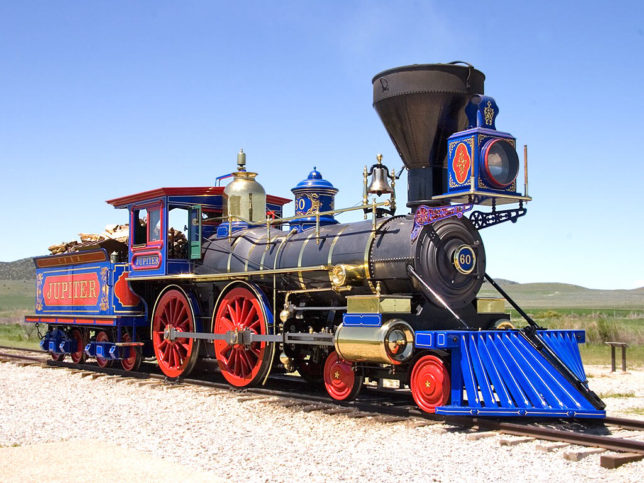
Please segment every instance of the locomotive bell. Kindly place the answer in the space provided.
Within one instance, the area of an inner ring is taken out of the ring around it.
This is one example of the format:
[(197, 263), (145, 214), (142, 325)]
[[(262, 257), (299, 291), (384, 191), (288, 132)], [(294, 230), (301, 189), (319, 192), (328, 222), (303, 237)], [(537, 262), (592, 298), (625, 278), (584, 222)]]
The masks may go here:
[(377, 155), (378, 163), (373, 165), (370, 170), (371, 177), (371, 181), (368, 187), (368, 193), (372, 194), (376, 194), (379, 196), (383, 194), (393, 194), (394, 190), (390, 185), (388, 180), (391, 176), (387, 167), (382, 164), (382, 154)]

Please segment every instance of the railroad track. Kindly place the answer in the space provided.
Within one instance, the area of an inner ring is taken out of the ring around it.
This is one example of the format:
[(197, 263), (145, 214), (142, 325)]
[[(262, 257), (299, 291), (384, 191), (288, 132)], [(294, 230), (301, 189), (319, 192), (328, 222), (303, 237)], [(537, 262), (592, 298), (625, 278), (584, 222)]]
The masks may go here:
[[(544, 450), (557, 448), (564, 443), (599, 449), (573, 453), (569, 459), (580, 459), (586, 455), (602, 450), (615, 452), (601, 455), (600, 464), (606, 468), (615, 468), (629, 462), (644, 459), (644, 421), (640, 420), (614, 417), (607, 417), (602, 420), (539, 420), (518, 422), (488, 418), (446, 417), (422, 413), (412, 402), (408, 391), (397, 389), (388, 389), (366, 386), (358, 399), (348, 403), (331, 402), (324, 390), (303, 382), (299, 377), (283, 376), (272, 377), (270, 387), (261, 387), (238, 389), (229, 386), (215, 369), (216, 364), (204, 364), (205, 370), (198, 371), (193, 377), (180, 380), (170, 380), (159, 372), (155, 364), (143, 364), (144, 371), (130, 372), (115, 368), (101, 368), (95, 365), (53, 361), (43, 351), (0, 346), (0, 360), (16, 360), (48, 367), (58, 367), (99, 374), (151, 380), (159, 384), (179, 384), (211, 388), (218, 391), (226, 391), (243, 400), (266, 398), (270, 403), (307, 412), (318, 411), (327, 414), (340, 414), (352, 418), (370, 418), (378, 422), (387, 423), (405, 422), (417, 426), (421, 426), (439, 423), (474, 431), (469, 437), (475, 439), (492, 434), (504, 434), (518, 436), (516, 443), (538, 440), (553, 442), (553, 446), (543, 446)], [(621, 433), (619, 438), (612, 433)]]

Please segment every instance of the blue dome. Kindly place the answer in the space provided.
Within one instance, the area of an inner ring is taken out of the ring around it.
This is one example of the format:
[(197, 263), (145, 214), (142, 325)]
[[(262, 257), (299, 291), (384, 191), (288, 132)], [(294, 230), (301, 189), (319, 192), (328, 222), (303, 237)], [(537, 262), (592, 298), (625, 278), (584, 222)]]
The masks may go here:
[(291, 191), (295, 192), (295, 191), (303, 189), (318, 189), (338, 191), (331, 183), (323, 178), (321, 173), (314, 167), (312, 171), (309, 174), (307, 178), (299, 182)]

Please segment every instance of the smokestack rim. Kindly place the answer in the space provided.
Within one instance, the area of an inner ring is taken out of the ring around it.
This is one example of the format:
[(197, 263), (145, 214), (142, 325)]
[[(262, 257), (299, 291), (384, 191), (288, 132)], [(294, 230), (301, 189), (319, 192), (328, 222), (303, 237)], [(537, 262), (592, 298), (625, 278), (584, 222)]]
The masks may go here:
[(450, 73), (462, 72), (465, 70), (471, 70), (476, 72), (481, 75), (483, 81), (486, 79), (485, 74), (470, 64), (462, 63), (433, 63), (429, 64), (411, 64), (409, 65), (396, 67), (384, 70), (377, 74), (372, 79), (372, 84), (376, 82), (379, 78), (395, 73), (403, 72), (422, 71), (435, 71), (439, 70)]

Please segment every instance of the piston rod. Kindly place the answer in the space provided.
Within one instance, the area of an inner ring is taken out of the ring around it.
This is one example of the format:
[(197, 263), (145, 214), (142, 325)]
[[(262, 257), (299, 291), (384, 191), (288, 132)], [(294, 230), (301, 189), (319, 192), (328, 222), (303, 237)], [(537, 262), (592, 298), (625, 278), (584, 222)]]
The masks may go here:
[(329, 333), (293, 333), (271, 334), (257, 334), (249, 330), (237, 331), (229, 331), (223, 334), (192, 332), (185, 332), (179, 331), (170, 326), (164, 332), (164, 338), (171, 341), (182, 338), (189, 339), (198, 339), (213, 342), (219, 340), (225, 341), (232, 345), (238, 344), (249, 345), (253, 343), (261, 342), (307, 345), (334, 346), (334, 335)]

